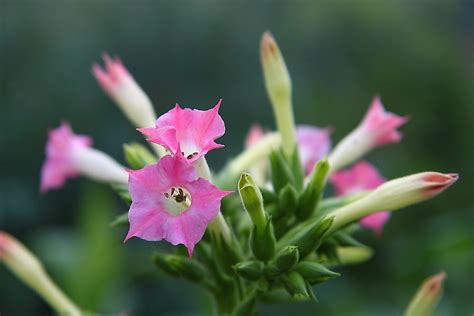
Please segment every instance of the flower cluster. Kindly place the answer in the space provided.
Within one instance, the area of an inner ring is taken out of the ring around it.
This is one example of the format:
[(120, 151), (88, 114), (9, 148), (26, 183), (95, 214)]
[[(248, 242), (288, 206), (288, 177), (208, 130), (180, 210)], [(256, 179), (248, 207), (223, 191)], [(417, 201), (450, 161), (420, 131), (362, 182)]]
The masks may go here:
[[(138, 144), (125, 144), (124, 149), (128, 167), (124, 167), (106, 154), (93, 148), (91, 137), (74, 134), (67, 122), (50, 131), (46, 149), (46, 158), (41, 173), (40, 192), (61, 187), (67, 179), (81, 175), (112, 185), (130, 206), (125, 217), (121, 216), (115, 223), (129, 225), (125, 240), (136, 237), (149, 241), (165, 240), (174, 245), (185, 245), (188, 256), (174, 246), (174, 253), (157, 253), (154, 258), (155, 264), (170, 275), (182, 277), (205, 287), (215, 297), (219, 315), (254, 315), (256, 302), (315, 299), (313, 287), (340, 274), (329, 269), (339, 265), (360, 263), (370, 258), (372, 251), (354, 238), (361, 226), (381, 235), (391, 212), (436, 196), (458, 180), (457, 174), (432, 172), (424, 172), (386, 181), (372, 164), (361, 159), (372, 150), (380, 146), (400, 142), (402, 137), (398, 129), (409, 119), (385, 110), (380, 98), (376, 95), (359, 125), (332, 148), (330, 136), (332, 129), (306, 125), (294, 125), (291, 79), (282, 55), (272, 35), (265, 32), (261, 45), (261, 59), (265, 84), (276, 120), (277, 131), (267, 131), (255, 124), (249, 131), (243, 152), (230, 161), (213, 179), (205, 157), (210, 151), (224, 147), (215, 141), (225, 134), (225, 124), (219, 113), (221, 101), (208, 110), (185, 108), (178, 105), (157, 118), (150, 100), (118, 58), (104, 56), (105, 68), (94, 64), (92, 72), (100, 85), (144, 136), (155, 153)], [(327, 183), (332, 186), (335, 196), (327, 198)], [(411, 309), (416, 310), (421, 305), (415, 302)], [(0, 246), (0, 259), (4, 252)], [(427, 306), (433, 306), (434, 298)], [(233, 189), (240, 194), (231, 194)]]

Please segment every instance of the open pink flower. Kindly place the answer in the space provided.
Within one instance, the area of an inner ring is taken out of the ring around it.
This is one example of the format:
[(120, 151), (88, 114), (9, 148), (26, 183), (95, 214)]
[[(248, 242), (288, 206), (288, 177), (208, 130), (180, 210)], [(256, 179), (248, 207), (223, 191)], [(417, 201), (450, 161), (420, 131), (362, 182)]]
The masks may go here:
[(83, 175), (96, 180), (105, 182), (122, 183), (126, 183), (127, 179), (127, 174), (124, 168), (109, 156), (98, 150), (91, 148), (92, 144), (92, 139), (86, 135), (75, 135), (70, 126), (67, 122), (63, 122), (58, 128), (50, 130), (47, 144), (46, 145), (46, 159), (42, 167), (41, 174), (40, 192), (44, 193), (51, 189), (57, 189), (64, 185), (67, 178), (75, 177), (79, 175)]
[(312, 172), (316, 163), (320, 160), (329, 152), (331, 145), (330, 135), (331, 131), (329, 128), (322, 128), (306, 125), (299, 125), (296, 129), (296, 133), (300, 158), (303, 167), (306, 173), (308, 174)]
[(191, 257), (195, 245), (203, 236), (209, 222), (215, 218), (220, 209), (221, 199), (232, 192), (221, 190), (203, 178), (199, 178), (193, 166), (178, 152), (173, 156), (165, 156), (156, 164), (146, 166), (142, 169), (134, 171), (129, 170), (129, 190), (132, 200), (129, 215), (130, 228), (125, 240), (135, 236), (150, 241), (158, 241), (164, 239), (174, 245), (185, 244)]
[(41, 172), (41, 180), (40, 191), (44, 193), (50, 189), (56, 189), (63, 186), (67, 178), (79, 176), (79, 172), (73, 165), (71, 156), (73, 151), (83, 148), (92, 147), (92, 139), (87, 136), (74, 134), (70, 126), (67, 122), (63, 122), (58, 128), (50, 130), (47, 144), (46, 145), (46, 160), (43, 165)]
[(218, 144), (213, 141), (225, 134), (225, 129), (224, 123), (218, 112), (222, 99), (212, 109), (204, 111), (200, 110), (185, 108), (181, 108), (178, 104), (171, 110), (159, 117), (155, 124), (155, 128), (142, 128), (138, 129), (141, 133), (145, 135), (150, 142), (162, 145), (175, 155), (179, 144), (181, 148), (183, 156), (191, 162), (196, 160), (211, 150), (224, 147), (224, 145)]
[[(351, 169), (343, 170), (335, 173), (330, 177), (330, 181), (335, 187), (336, 191), (336, 195), (340, 196), (352, 194), (367, 190), (371, 190), (376, 188), (380, 185), (385, 182), (385, 178), (381, 177), (376, 168), (367, 162), (361, 161), (354, 165)], [(377, 234), (381, 234), (384, 225), (390, 216), (390, 212), (381, 211), (362, 218), (359, 222), (360, 225), (377, 233)]]

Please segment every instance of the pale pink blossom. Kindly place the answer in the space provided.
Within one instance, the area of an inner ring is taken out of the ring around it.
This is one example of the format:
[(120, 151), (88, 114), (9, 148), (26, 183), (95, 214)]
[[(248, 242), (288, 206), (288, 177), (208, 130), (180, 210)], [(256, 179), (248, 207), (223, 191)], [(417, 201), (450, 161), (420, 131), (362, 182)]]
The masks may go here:
[(161, 145), (175, 155), (179, 145), (183, 155), (186, 159), (192, 162), (208, 153), (210, 150), (225, 147), (223, 145), (213, 142), (218, 138), (224, 135), (225, 131), (224, 123), (221, 117), (218, 113), (221, 103), (221, 99), (212, 109), (204, 111), (195, 109), (181, 108), (178, 104), (171, 110), (159, 117), (153, 128), (140, 128), (139, 131), (146, 136), (148, 141)]
[(339, 142), (329, 156), (329, 160), (332, 171), (336, 171), (345, 166), (346, 166), (359, 159), (374, 148), (387, 144), (399, 142), (401, 139), (401, 133), (396, 129), (408, 121), (408, 117), (403, 117), (390, 112), (385, 111), (379, 96), (375, 96), (364, 118), (357, 128), (355, 129)]
[(129, 170), (129, 190), (132, 200), (129, 215), (130, 228), (125, 240), (135, 237), (150, 241), (166, 240), (174, 245), (181, 244), (185, 245), (191, 257), (195, 245), (201, 240), (208, 224), (219, 214), (221, 199), (232, 192), (221, 190), (202, 178), (198, 178), (195, 168), (182, 155), (179, 150), (175, 156), (168, 155), (164, 157), (156, 164), (146, 166), (142, 169), (134, 171)]
[(92, 139), (86, 135), (75, 135), (70, 126), (67, 122), (63, 122), (58, 128), (49, 131), (48, 140), (46, 147), (46, 159), (42, 167), (40, 190), (43, 193), (51, 189), (56, 189), (62, 187), (67, 179), (81, 175), (85, 175), (99, 181), (123, 183), (121, 182), (126, 182), (127, 176), (125, 169), (107, 155), (99, 151), (92, 148)]
[(94, 64), (92, 68), (92, 73), (102, 88), (117, 104), (135, 127), (140, 127), (151, 126), (156, 119), (156, 115), (150, 100), (125, 67), (119, 58), (112, 58), (104, 53), (105, 68), (101, 68), (98, 64)]
[(259, 142), (265, 134), (265, 132), (261, 126), (257, 124), (253, 124), (247, 133), (245, 140), (245, 148), (251, 148), (251, 147)]
[[(379, 173), (376, 168), (369, 163), (364, 161), (360, 161), (353, 166), (352, 168), (334, 173), (330, 178), (330, 183), (334, 185), (336, 191), (336, 195), (341, 196), (358, 193), (363, 191), (372, 190), (376, 188), (386, 181)], [(376, 234), (381, 234), (384, 225), (390, 216), (390, 213), (385, 211), (378, 211), (359, 220), (359, 224), (365, 228), (373, 230)]]
[(298, 125), (296, 129), (296, 133), (300, 159), (305, 173), (308, 174), (312, 172), (316, 163), (323, 158), (329, 152), (331, 145), (330, 135), (331, 131), (329, 128), (322, 128), (306, 125)]

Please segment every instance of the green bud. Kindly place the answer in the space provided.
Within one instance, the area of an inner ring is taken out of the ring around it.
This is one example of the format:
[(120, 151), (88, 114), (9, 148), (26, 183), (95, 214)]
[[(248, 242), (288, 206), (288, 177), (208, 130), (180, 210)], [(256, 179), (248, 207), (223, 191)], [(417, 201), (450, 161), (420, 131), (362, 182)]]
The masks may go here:
[(281, 251), (276, 255), (275, 261), (275, 265), (279, 271), (284, 272), (291, 270), (298, 262), (299, 260), (299, 254), (298, 247), (294, 246), (287, 246)]
[(238, 185), (239, 194), (243, 205), (246, 210), (250, 216), (254, 224), (258, 229), (263, 230), (266, 224), (266, 215), (264, 210), (262, 194), (250, 174), (246, 173), (242, 173)]
[(278, 194), (278, 205), (277, 212), (273, 218), (276, 220), (288, 214), (293, 214), (296, 209), (298, 202), (298, 194), (295, 188), (291, 184), (287, 184)]
[(231, 240), (227, 240), (222, 234), (213, 233), (211, 232), (213, 247), (215, 251), (216, 258), (215, 259), (218, 263), (217, 265), (221, 270), (224, 273), (228, 275), (233, 275), (233, 271), (232, 266), (237, 263), (243, 260), (243, 256), (240, 250), (240, 246), (235, 238), (231, 238)]
[(257, 259), (265, 262), (271, 259), (275, 253), (276, 243), (276, 239), (274, 233), (273, 225), (270, 219), (267, 220), (265, 227), (263, 230), (255, 226), (251, 234), (250, 239), (250, 244), (252, 251), (254, 255)]
[(290, 167), (284, 155), (281, 151), (273, 151), (270, 155), (271, 172), (271, 176), (272, 182), (275, 192), (279, 193), (287, 184), (293, 184), (294, 186), (295, 181)]
[(353, 246), (348, 247), (336, 247), (336, 256), (338, 260), (338, 265), (348, 265), (359, 264), (368, 260), (374, 255), (372, 249), (366, 246), (359, 246), (357, 247)]
[(251, 281), (255, 281), (257, 280), (262, 276), (263, 272), (263, 265), (261, 262), (257, 261), (246, 261), (244, 262), (240, 262), (236, 264), (233, 266), (234, 270), (238, 275), (247, 280)]
[(277, 246), (277, 250), (281, 250), (284, 247), (288, 245), (294, 245), (298, 247), (300, 258), (302, 259), (318, 248), (322, 241), (326, 233), (330, 228), (333, 221), (333, 217), (327, 217), (320, 220), (314, 220), (307, 223), (303, 223), (295, 227), (286, 233), (278, 242)]
[(291, 157), (289, 162), (295, 181), (295, 186), (299, 193), (300, 191), (301, 193), (304, 184), (305, 174), (304, 176), (304, 171), (302, 166), (298, 148), (299, 147), (295, 146)]
[(124, 144), (123, 146), (125, 158), (127, 162), (132, 169), (142, 169), (145, 165), (155, 163), (157, 159), (146, 147), (138, 143), (131, 143), (129, 144)]
[(329, 164), (326, 157), (325, 159), (318, 161), (312, 174), (310, 180), (303, 193), (300, 199), (296, 212), (296, 216), (299, 220), (303, 221), (311, 217), (314, 213), (318, 205), (323, 191), (326, 184), (328, 174), (330, 169)]
[(260, 189), (265, 205), (272, 203), (274, 203), (278, 201), (278, 197), (274, 191), (261, 187)]
[(286, 275), (282, 276), (282, 281), (287, 291), (296, 299), (304, 299), (309, 297), (309, 294), (307, 290), (306, 283), (304, 279), (300, 273), (293, 271)]
[(406, 316), (428, 316), (432, 315), (443, 293), (443, 282), (446, 277), (445, 272), (441, 272), (426, 279), (420, 287), (417, 292), (412, 299), (404, 314)]
[(295, 270), (302, 275), (305, 280), (311, 283), (316, 282), (324, 278), (331, 278), (336, 277), (341, 275), (328, 269), (323, 265), (315, 262), (309, 261), (302, 261), (296, 266)]

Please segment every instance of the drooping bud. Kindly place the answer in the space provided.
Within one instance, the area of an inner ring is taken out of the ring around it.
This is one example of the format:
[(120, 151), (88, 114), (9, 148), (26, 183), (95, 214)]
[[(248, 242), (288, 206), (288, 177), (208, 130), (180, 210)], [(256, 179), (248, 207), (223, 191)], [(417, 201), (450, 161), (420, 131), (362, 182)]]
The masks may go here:
[(302, 261), (296, 266), (295, 270), (302, 275), (305, 280), (312, 284), (331, 278), (335, 277), (340, 276), (340, 274), (332, 271), (327, 268), (323, 265), (316, 262), (308, 261)]
[(298, 263), (299, 259), (299, 254), (298, 247), (294, 246), (287, 246), (276, 255), (275, 261), (275, 265), (277, 269), (281, 272), (285, 272), (290, 270)]
[(434, 197), (452, 185), (458, 178), (458, 174), (446, 174), (434, 172), (422, 172), (386, 182), (362, 198), (341, 208), (332, 211), (329, 215), (334, 217), (334, 223), (331, 230), (335, 230), (340, 227), (366, 216), (381, 210), (393, 211)]
[(14, 274), (23, 282), (34, 290), (38, 294), (60, 315), (66, 315), (79, 316), (83, 314), (78, 307), (64, 294), (50, 278), (47, 274), (39, 260), (23, 245), (13, 237), (5, 232), (0, 231), (0, 263), (4, 263), (9, 270)]
[(146, 165), (156, 163), (157, 159), (146, 147), (138, 143), (131, 143), (129, 144), (124, 144), (123, 146), (125, 158), (132, 169), (141, 169)]
[(435, 309), (442, 295), (443, 291), (443, 282), (446, 277), (445, 272), (441, 272), (426, 279), (420, 287), (415, 295), (412, 299), (404, 314), (406, 316), (430, 316)]
[(292, 92), (291, 81), (289, 73), (282, 55), (273, 37), (269, 32), (264, 32), (261, 42), (261, 59), (266, 89), (273, 107), (273, 111), (275, 116), (278, 129), (282, 137), (282, 144), (285, 155), (289, 158), (296, 147), (296, 141), (294, 121), (292, 106)]
[(180, 256), (176, 255), (164, 254), (159, 253), (154, 256), (154, 261), (156, 265), (164, 271), (174, 276), (180, 276), (190, 281), (195, 282), (199, 282), (207, 276), (207, 271), (205, 267), (201, 264), (195, 260), (190, 259)]
[(371, 105), (364, 118), (357, 128), (355, 129), (339, 142), (329, 156), (331, 171), (335, 171), (357, 160), (374, 148), (387, 144), (399, 142), (402, 137), (397, 128), (409, 121), (407, 117), (402, 117), (390, 112), (385, 111), (380, 99), (377, 95), (373, 100)]
[(304, 258), (319, 247), (325, 235), (330, 228), (333, 222), (333, 217), (327, 217), (321, 220), (313, 220), (308, 223), (306, 222), (299, 224), (285, 234), (277, 243), (277, 250), (281, 250), (288, 245), (293, 245), (298, 247), (300, 259)]
[(244, 262), (240, 262), (236, 264), (233, 266), (234, 270), (238, 275), (247, 280), (252, 281), (258, 280), (263, 274), (263, 266), (262, 262), (256, 261), (246, 261)]
[(311, 217), (314, 213), (318, 206), (323, 191), (326, 184), (327, 178), (329, 171), (329, 164), (327, 158), (322, 160), (318, 161), (311, 176), (310, 180), (303, 193), (300, 199), (296, 213), (297, 218), (301, 220), (305, 220)]

